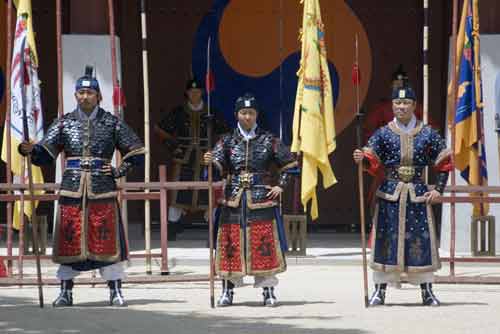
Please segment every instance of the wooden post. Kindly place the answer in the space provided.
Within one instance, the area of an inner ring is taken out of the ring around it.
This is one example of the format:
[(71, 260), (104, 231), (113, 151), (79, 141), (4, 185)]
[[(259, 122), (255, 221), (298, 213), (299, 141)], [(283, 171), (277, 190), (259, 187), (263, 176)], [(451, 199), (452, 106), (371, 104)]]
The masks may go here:
[(161, 186), (160, 191), (160, 226), (161, 248), (161, 275), (169, 275), (168, 260), (168, 240), (167, 236), (168, 232), (168, 200), (167, 196), (168, 192), (164, 185), (167, 181), (167, 173), (165, 164), (159, 167), (159, 177)]

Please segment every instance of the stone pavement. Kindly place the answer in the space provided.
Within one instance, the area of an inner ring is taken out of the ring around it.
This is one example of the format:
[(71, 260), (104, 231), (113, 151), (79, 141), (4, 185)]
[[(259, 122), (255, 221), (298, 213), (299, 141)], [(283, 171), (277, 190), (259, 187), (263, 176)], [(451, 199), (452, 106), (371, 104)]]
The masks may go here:
[[(345, 235), (323, 235), (311, 240), (307, 258), (288, 258), (289, 270), (280, 276), (281, 282), (277, 289), (280, 306), (275, 308), (266, 308), (262, 306), (261, 290), (252, 288), (251, 279), (246, 281), (247, 285), (236, 290), (234, 307), (210, 309), (208, 283), (173, 283), (144, 285), (126, 284), (123, 292), (130, 305), (126, 308), (107, 307), (108, 290), (104, 285), (91, 286), (76, 286), (74, 292), (76, 305), (72, 308), (53, 309), (50, 304), (58, 292), (58, 287), (44, 287), (46, 307), (41, 310), (37, 304), (37, 290), (33, 287), (0, 287), (0, 333), (44, 334), (73, 333), (165, 333), (180, 334), (213, 333), (224, 334), (247, 333), (302, 333), (317, 334), (336, 333), (340, 334), (391, 333), (457, 334), (461, 333), (500, 334), (500, 286), (490, 285), (435, 285), (435, 292), (444, 304), (439, 309), (420, 306), (420, 292), (418, 287), (403, 285), (403, 289), (388, 289), (387, 306), (368, 309), (363, 307), (362, 280), (359, 251), (356, 247), (356, 237)], [(172, 275), (189, 274), (204, 274), (208, 272), (207, 260), (208, 256), (203, 239), (185, 240), (180, 239), (169, 250)], [(457, 268), (458, 275), (500, 275), (500, 265), (483, 265), (459, 264)], [(128, 271), (131, 276), (140, 275), (144, 272), (144, 260), (133, 260)], [(57, 267), (44, 262), (44, 275), (52, 275)], [(26, 261), (24, 268), (28, 277), (34, 274), (33, 262)], [(157, 275), (159, 271), (158, 260), (153, 260), (153, 274)], [(220, 294), (220, 283), (216, 283), (216, 295)], [(441, 274), (447, 274), (447, 265)]]

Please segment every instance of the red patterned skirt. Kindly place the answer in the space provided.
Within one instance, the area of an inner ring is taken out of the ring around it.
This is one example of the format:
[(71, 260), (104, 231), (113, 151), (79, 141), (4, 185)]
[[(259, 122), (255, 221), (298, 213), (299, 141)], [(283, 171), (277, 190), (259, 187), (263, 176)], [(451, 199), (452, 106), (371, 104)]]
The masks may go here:
[(93, 262), (101, 264), (93, 267), (124, 261), (127, 257), (127, 249), (118, 205), (115, 198), (82, 201), (78, 199), (62, 197), (59, 203), (59, 210), (54, 233), (53, 262), (72, 265), (76, 263)]
[(224, 207), (218, 225), (217, 241), (216, 270), (219, 275), (227, 279), (241, 277), (247, 275), (272, 275), (286, 271), (286, 263), (281, 244), (278, 223), (281, 222), (277, 216), (275, 208), (254, 209), (254, 210)]

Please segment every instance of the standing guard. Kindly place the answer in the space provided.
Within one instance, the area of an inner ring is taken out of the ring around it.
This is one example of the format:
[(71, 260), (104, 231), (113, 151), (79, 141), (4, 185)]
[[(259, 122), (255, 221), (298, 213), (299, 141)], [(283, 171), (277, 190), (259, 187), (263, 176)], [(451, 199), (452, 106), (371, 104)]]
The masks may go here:
[[(226, 176), (227, 180), (221, 214), (218, 222), (216, 264), (216, 270), (223, 279), (223, 291), (217, 306), (228, 306), (233, 304), (234, 287), (241, 285), (244, 275), (251, 275), (255, 277), (254, 287), (263, 287), (263, 305), (268, 306), (277, 306), (277, 299), (273, 291), (278, 282), (276, 274), (286, 271), (284, 252), (287, 248), (283, 225), (278, 206), (279, 196), (283, 191), (289, 177), (287, 171), (298, 164), (286, 146), (274, 135), (258, 127), (256, 121), (259, 109), (255, 97), (250, 94), (246, 94), (236, 100), (235, 111), (238, 122), (237, 128), (230, 134), (223, 136), (217, 143), (212, 152), (207, 152), (204, 157), (205, 163), (213, 162), (217, 171)], [(279, 169), (279, 178), (277, 184), (273, 186), (271, 182), (271, 167), (274, 163)]]
[[(385, 304), (385, 295), (388, 283), (398, 285), (401, 281), (401, 274), (406, 274), (409, 283), (420, 284), (423, 305), (434, 306), (441, 305), (432, 290), (433, 275), (441, 266), (438, 251), (438, 243), (434, 218), (431, 205), (439, 198), (445, 187), (449, 172), (452, 168), (450, 160), (451, 151), (446, 148), (444, 141), (437, 131), (417, 120), (415, 116), (416, 97), (414, 92), (409, 86), (394, 89), (392, 96), (394, 119), (387, 125), (377, 130), (370, 138), (366, 147), (362, 150), (356, 149), (352, 155), (356, 163), (366, 162), (367, 171), (374, 176), (380, 168), (384, 169), (385, 178), (376, 193), (377, 202), (373, 218), (373, 232), (371, 238), (372, 251), (370, 265), (373, 270), (373, 280), (375, 284), (375, 291), (368, 302), (372, 306)], [(426, 166), (431, 166), (436, 173), (436, 187), (430, 191), (424, 180), (424, 171)]]
[[(142, 142), (130, 127), (122, 120), (99, 107), (102, 97), (98, 81), (92, 74), (92, 67), (87, 67), (84, 76), (77, 80), (75, 90), (77, 109), (54, 121), (41, 141), (37, 144), (23, 143), (19, 145), (19, 152), (24, 155), (31, 154), (33, 163), (40, 166), (53, 163), (60, 152), (64, 152), (66, 159), (66, 165), (61, 183), (58, 215), (54, 231), (53, 261), (60, 264), (56, 277), (61, 281), (61, 293), (53, 303), (54, 307), (73, 306), (73, 280), (80, 272), (99, 268), (101, 276), (106, 280), (110, 289), (110, 305), (126, 306), (121, 290), (121, 284), (125, 274), (122, 262), (127, 259), (128, 252), (117, 199), (117, 188), (115, 179), (125, 176), (133, 166), (143, 165), (145, 149)], [(116, 148), (122, 154), (122, 163), (118, 168), (112, 167), (110, 163)]]
[[(207, 106), (202, 99), (204, 86), (194, 78), (186, 82), (185, 93), (186, 103), (173, 109), (155, 126), (155, 132), (168, 149), (173, 161), (171, 180), (176, 181), (198, 181), (202, 180), (204, 166), (203, 161), (203, 152), (208, 151), (208, 122), (215, 121), (213, 128), (216, 136), (230, 131), (220, 119), (210, 117)], [(176, 235), (183, 230), (181, 222), (182, 216), (189, 212), (204, 211), (208, 210), (208, 194), (206, 190), (171, 190), (168, 197), (171, 202), (168, 211), (168, 240), (176, 240)], [(205, 220), (208, 221), (208, 212), (205, 212)]]

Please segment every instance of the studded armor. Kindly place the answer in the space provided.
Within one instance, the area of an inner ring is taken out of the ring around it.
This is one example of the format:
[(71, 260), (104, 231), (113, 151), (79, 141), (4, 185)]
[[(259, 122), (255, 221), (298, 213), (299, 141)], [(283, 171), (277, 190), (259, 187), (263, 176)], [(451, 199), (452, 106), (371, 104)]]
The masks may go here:
[(431, 207), (427, 200), (426, 193), (430, 190), (424, 179), (424, 168), (428, 166), (433, 168), (436, 173), (436, 190), (442, 193), (449, 173), (452, 168), (450, 157), (451, 151), (446, 148), (445, 142), (438, 132), (418, 121), (412, 130), (406, 131), (401, 130), (396, 122), (394, 121), (381, 128), (369, 139), (368, 144), (363, 150), (369, 173), (375, 175), (384, 168), (385, 178), (375, 194), (377, 201), (373, 216), (373, 237), (371, 265), (372, 269), (383, 272), (400, 272), (405, 271), (410, 273), (433, 272), (441, 267), (438, 253), (436, 229)]
[[(163, 141), (166, 147), (172, 155), (174, 164), (172, 168), (173, 171), (171, 177), (173, 181), (199, 181), (203, 179), (203, 172), (204, 168), (202, 155), (208, 150), (208, 126), (209, 122), (213, 122), (213, 134), (216, 136), (230, 131), (222, 120), (217, 119), (214, 115), (208, 116), (208, 110), (205, 106), (200, 110), (193, 110), (187, 103), (182, 106), (177, 107), (167, 114), (157, 126), (170, 135), (168, 140)], [(172, 207), (176, 207), (194, 211), (208, 208), (208, 192), (196, 190), (173, 190), (169, 192)]]
[(279, 169), (279, 175), (278, 186), (285, 187), (289, 177), (287, 170), (298, 164), (286, 146), (277, 138), (269, 132), (257, 128), (255, 138), (245, 141), (237, 128), (233, 133), (220, 138), (213, 151), (214, 163), (221, 173), (227, 173), (227, 182), (225, 190), (226, 205), (230, 207), (239, 207), (243, 191), (247, 190), (247, 204), (250, 209), (276, 206), (277, 202), (267, 199), (267, 193), (272, 182), (271, 175), (271, 168), (274, 163)]
[[(80, 198), (85, 190), (89, 199), (107, 198), (116, 196), (116, 184), (114, 179), (125, 175), (132, 166), (141, 163), (144, 155), (144, 148), (140, 139), (127, 124), (115, 116), (98, 108), (91, 117), (86, 117), (78, 109), (54, 121), (46, 133), (45, 137), (33, 148), (33, 163), (40, 165), (53, 162), (62, 150), (65, 154), (67, 162), (62, 179), (60, 192), (62, 196)], [(111, 162), (115, 149), (119, 150), (122, 156), (122, 164), (117, 168), (113, 168), (112, 175), (108, 175), (103, 172), (103, 167)]]

